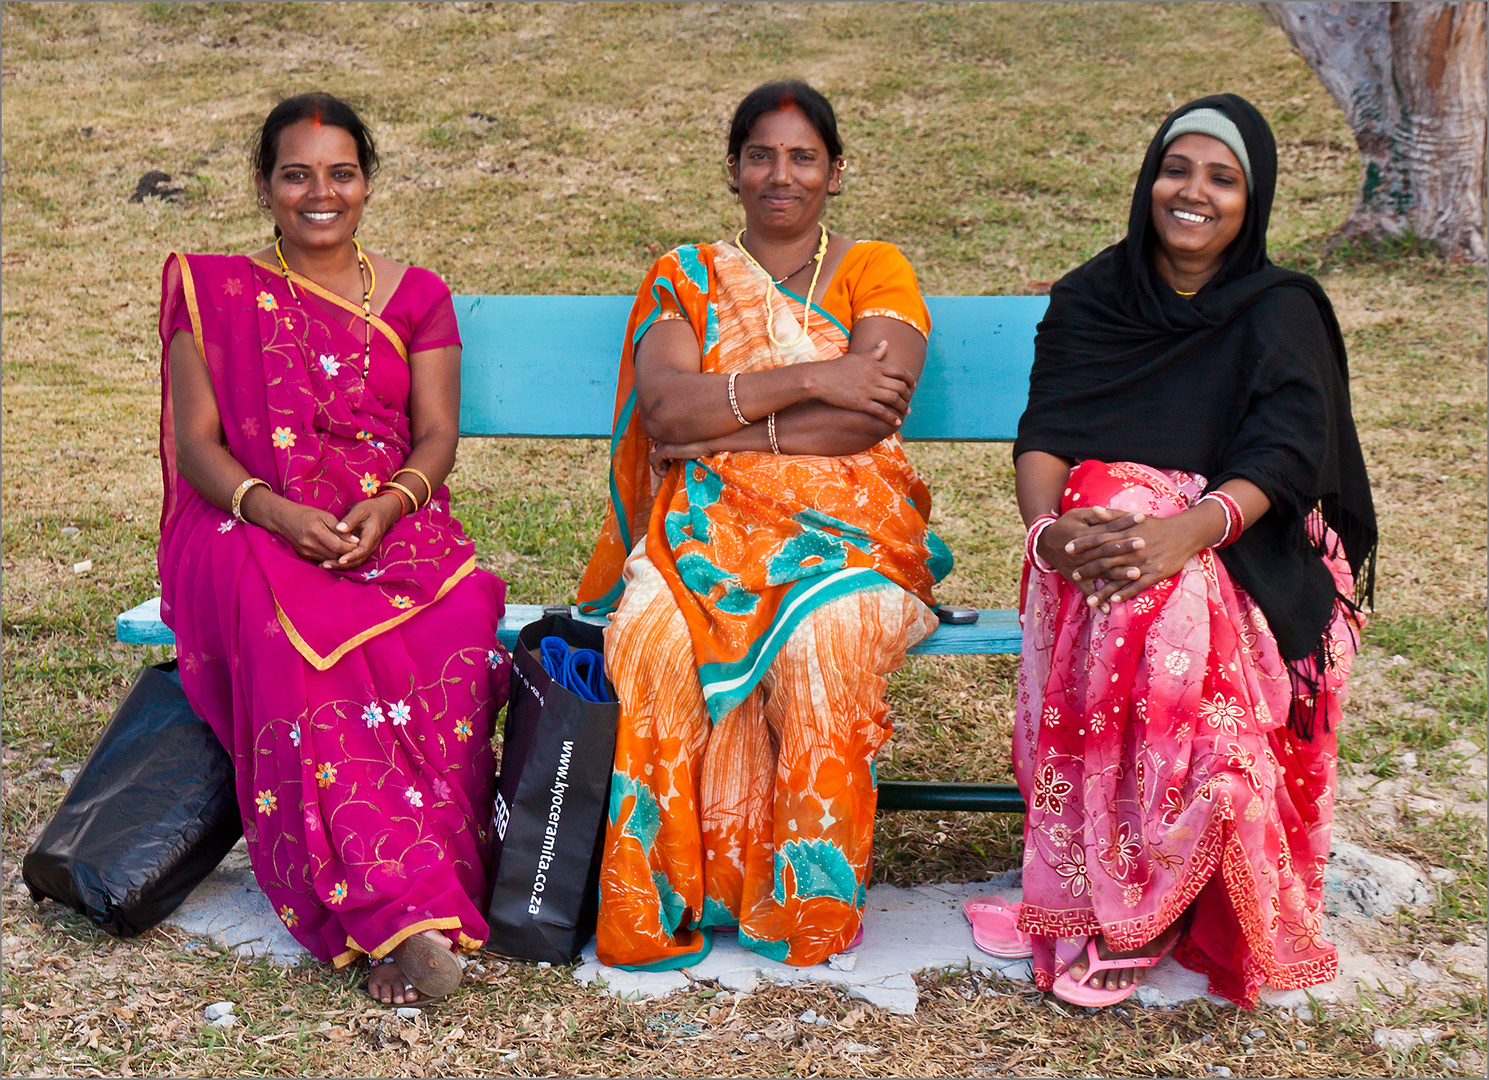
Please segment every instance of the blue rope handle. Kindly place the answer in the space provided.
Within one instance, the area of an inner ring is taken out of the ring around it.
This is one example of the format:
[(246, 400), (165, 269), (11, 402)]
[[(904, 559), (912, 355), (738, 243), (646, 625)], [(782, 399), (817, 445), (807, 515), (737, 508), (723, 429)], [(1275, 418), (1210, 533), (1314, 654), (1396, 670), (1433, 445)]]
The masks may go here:
[(599, 651), (587, 649), (571, 649), (567, 642), (555, 635), (540, 639), (540, 659), (546, 672), (562, 686), (586, 701), (601, 703), (613, 701), (604, 681), (603, 656)]

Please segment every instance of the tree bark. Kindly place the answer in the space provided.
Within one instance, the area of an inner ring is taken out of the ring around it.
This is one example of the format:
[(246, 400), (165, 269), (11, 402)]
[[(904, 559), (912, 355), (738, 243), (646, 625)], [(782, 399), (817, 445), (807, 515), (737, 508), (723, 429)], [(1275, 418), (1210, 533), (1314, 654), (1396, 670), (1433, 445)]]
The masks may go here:
[(1357, 204), (1338, 232), (1342, 239), (1420, 238), (1432, 242), (1447, 257), (1482, 264), (1486, 262), (1486, 125), (1489, 121), (1489, 61), (1486, 57), (1486, 5), (1482, 2), (1441, 3), (1433, 2), (1390, 3), (1285, 2), (1263, 4), (1339, 105), (1354, 132), (1362, 156), (1363, 176)]

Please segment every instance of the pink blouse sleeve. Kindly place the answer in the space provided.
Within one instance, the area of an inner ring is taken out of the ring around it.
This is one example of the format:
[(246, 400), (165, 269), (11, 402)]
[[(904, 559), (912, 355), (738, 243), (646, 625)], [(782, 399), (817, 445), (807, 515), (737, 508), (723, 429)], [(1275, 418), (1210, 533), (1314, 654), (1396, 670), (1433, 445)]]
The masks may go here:
[(413, 328), (408, 347), (409, 354), (452, 346), (461, 346), (461, 339), (450, 290), (438, 275), (418, 267), (410, 267), (406, 274), (419, 276), (414, 280), (407, 283), (418, 291), (412, 306), (414, 311)]
[(194, 332), (188, 306), (183, 300), (179, 300), (174, 305), (173, 309), (165, 309), (163, 304), (163, 320), (161, 328), (162, 341), (168, 350), (177, 331), (185, 331), (188, 336), (193, 336)]

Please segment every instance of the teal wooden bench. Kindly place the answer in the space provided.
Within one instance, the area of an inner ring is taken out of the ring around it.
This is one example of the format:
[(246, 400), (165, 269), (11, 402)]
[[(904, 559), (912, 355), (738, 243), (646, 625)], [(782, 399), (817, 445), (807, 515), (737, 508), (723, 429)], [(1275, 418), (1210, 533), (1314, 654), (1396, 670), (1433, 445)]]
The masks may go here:
[[(632, 297), (623, 296), (456, 296), (455, 303), (463, 340), (461, 434), (469, 437), (610, 438), (614, 401), (614, 380)], [(1026, 400), (1035, 329), (1048, 304), (1046, 297), (929, 297), (933, 328), (925, 370), (903, 432), (907, 439), (927, 441), (1012, 441)], [(966, 810), (1024, 812), (1024, 803), (1013, 785), (886, 781), (880, 784), (879, 807), (884, 810)], [(1014, 610), (982, 610), (976, 625), (943, 626), (909, 652), (919, 655), (1018, 654), (1022, 635)], [(116, 635), (121, 642), (173, 646), (173, 632), (160, 621), (158, 596), (116, 616)], [(500, 624), (499, 638), (511, 648), (520, 628), (542, 616), (543, 606), (511, 604)]]

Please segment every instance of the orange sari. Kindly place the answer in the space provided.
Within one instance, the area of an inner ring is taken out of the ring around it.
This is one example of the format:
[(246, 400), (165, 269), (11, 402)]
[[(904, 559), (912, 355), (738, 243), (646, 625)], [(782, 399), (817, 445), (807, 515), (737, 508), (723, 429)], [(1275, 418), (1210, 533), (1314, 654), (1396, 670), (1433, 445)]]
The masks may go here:
[(846, 947), (859, 928), (876, 800), (873, 758), (890, 733), (884, 677), (902, 663), (906, 649), (935, 629), (930, 587), (950, 570), (951, 556), (927, 526), (931, 500), (895, 434), (865, 452), (841, 458), (735, 452), (674, 464), (658, 488), (652, 488), (647, 439), (635, 414), (633, 350), (670, 295), (698, 334), (704, 373), (744, 372), (833, 358), (845, 352), (854, 319), (888, 315), (928, 333), (929, 319), (908, 262), (889, 244), (861, 243), (850, 249), (802, 338), (800, 297), (778, 290), (776, 339), (795, 345), (773, 345), (764, 320), (769, 279), (726, 243), (682, 247), (661, 258), (643, 283), (628, 327), (618, 387), (609, 513), (578, 596), (586, 612), (614, 611), (606, 642), (607, 667), (622, 701), (602, 876), (598, 950), (603, 962), (634, 967), (682, 967), (707, 955), (711, 928), (739, 926), (741, 943), (777, 960), (809, 966)]

